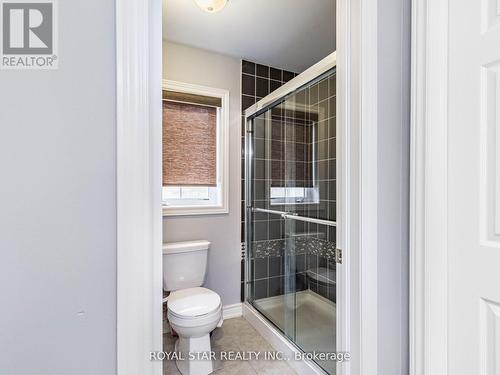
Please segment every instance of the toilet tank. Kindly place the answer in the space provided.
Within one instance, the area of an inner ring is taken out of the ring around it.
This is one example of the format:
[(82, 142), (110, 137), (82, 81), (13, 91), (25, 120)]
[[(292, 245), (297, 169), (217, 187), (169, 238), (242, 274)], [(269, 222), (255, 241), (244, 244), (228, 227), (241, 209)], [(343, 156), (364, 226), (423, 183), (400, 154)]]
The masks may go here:
[(165, 243), (163, 246), (163, 287), (165, 291), (172, 291), (187, 288), (202, 286), (205, 280), (207, 265), (208, 250), (211, 242), (203, 240), (191, 241), (171, 243)]

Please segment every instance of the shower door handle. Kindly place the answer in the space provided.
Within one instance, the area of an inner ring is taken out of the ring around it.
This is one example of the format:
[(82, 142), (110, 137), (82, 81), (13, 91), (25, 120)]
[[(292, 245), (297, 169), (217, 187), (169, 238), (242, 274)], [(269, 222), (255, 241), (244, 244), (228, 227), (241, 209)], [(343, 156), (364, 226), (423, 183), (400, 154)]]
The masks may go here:
[(260, 212), (278, 215), (285, 219), (290, 219), (300, 221), (308, 222), (325, 225), (330, 226), (337, 226), (337, 223), (334, 221), (306, 217), (300, 216), (296, 213), (281, 211), (267, 209), (257, 208), (252, 208), (253, 212)]
[(335, 262), (338, 264), (342, 264), (343, 262), (342, 255), (343, 257), (342, 251), (343, 250), (337, 247), (335, 249)]
[(255, 208), (255, 206), (252, 210), (254, 211), (252, 212), (259, 212), (273, 214), (282, 216), (284, 219), (286, 215), (297, 215), (290, 212), (289, 212), (274, 210), (259, 208)]

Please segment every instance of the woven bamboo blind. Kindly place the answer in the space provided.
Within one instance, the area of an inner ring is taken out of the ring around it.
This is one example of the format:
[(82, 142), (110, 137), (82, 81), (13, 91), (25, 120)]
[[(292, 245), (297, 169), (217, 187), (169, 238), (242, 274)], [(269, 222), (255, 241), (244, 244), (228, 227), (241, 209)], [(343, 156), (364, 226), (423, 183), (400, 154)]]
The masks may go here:
[(217, 160), (216, 156), (217, 146), (217, 107), (166, 100), (163, 100), (163, 186), (217, 186)]

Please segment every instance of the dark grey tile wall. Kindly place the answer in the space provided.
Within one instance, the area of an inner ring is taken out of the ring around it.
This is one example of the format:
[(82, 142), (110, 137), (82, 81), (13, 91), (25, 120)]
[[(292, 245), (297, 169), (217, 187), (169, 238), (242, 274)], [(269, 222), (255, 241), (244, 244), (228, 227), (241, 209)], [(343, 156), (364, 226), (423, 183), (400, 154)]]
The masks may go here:
[[(244, 189), (245, 183), (244, 178), (245, 170), (244, 166), (245, 148), (245, 130), (244, 111), (249, 107), (296, 76), (297, 73), (290, 72), (285, 70), (255, 63), (243, 59), (241, 77), (242, 75), (242, 128), (241, 133), (242, 137), (241, 142), (241, 177), (242, 181), (241, 204), (241, 242), (244, 243), (245, 239), (244, 228), (244, 218), (245, 214), (244, 205)], [(241, 300), (244, 301), (244, 259), (242, 259)], [(280, 223), (271, 223), (271, 234), (273, 237), (277, 236), (277, 228)], [(257, 168), (257, 172), (264, 170)], [(266, 226), (266, 235), (269, 231)]]
[[(284, 206), (270, 206), (269, 187), (308, 187), (314, 184), (319, 188), (319, 203), (298, 205), (292, 208), (300, 215), (336, 221), (336, 193), (335, 189), (336, 175), (336, 77), (334, 72), (272, 110), (270, 127), (263, 119), (258, 119), (254, 122), (256, 159), (254, 165), (255, 188), (254, 193), (256, 207), (287, 210)], [(251, 259), (252, 285), (252, 293), (255, 299), (284, 294), (286, 285), (294, 285), (297, 291), (308, 289), (335, 302), (335, 264), (333, 260), (333, 251), (336, 238), (335, 227), (295, 221), (294, 235), (305, 236), (306, 240), (315, 238), (324, 244), (325, 251), (312, 253), (306, 252), (294, 255), (294, 262), (289, 261), (284, 257), (283, 244), (286, 236), (284, 222), (279, 216), (259, 213), (254, 216), (254, 239), (253, 246), (263, 245), (271, 248), (280, 248), (279, 252), (266, 255), (261, 254)], [(242, 95), (243, 111), (261, 98), (288, 80), (293, 78), (296, 74), (244, 61), (242, 61)], [(242, 188), (244, 185), (244, 117), (242, 116)], [(244, 190), (242, 190), (241, 219), (241, 239), (244, 243)], [(242, 301), (244, 297), (243, 289), (244, 268), (242, 259)], [(286, 270), (291, 265), (296, 268)], [(313, 172), (316, 179), (312, 180)]]
[[(335, 263), (317, 255), (305, 254), (293, 255), (295, 261), (288, 260), (289, 264), (293, 264), (293, 272), (285, 272), (285, 257), (281, 256), (274, 256), (251, 259), (251, 267), (255, 278), (253, 282), (253, 295), (254, 299), (260, 299), (284, 294), (287, 286), (292, 290), (298, 292), (308, 289), (334, 302), (336, 301), (335, 275)], [(324, 263), (323, 267), (318, 267), (318, 263)]]
[(303, 235), (287, 239), (263, 241), (254, 241), (253, 246), (250, 270), (253, 282), (251, 284), (253, 298), (257, 299), (271, 297), (283, 294), (288, 291), (300, 291), (308, 289), (334, 302), (336, 297), (335, 278), (336, 266), (334, 256), (335, 243), (317, 238), (311, 235)]
[[(313, 149), (311, 141), (314, 128), (309, 120), (300, 119), (293, 117), (294, 113), (288, 113), (279, 106), (272, 109), (271, 121), (265, 120), (265, 114), (256, 118), (254, 122), (254, 177), (256, 181), (261, 182), (269, 179), (269, 187), (312, 187), (312, 169)], [(262, 192), (257, 189), (257, 193)]]
[[(303, 216), (336, 221), (336, 151), (335, 76), (334, 72), (307, 88), (301, 90), (271, 110), (271, 121), (263, 114), (254, 120), (254, 206), (282, 211), (294, 211)], [(312, 204), (282, 205), (270, 205), (270, 187), (312, 187), (318, 187), (319, 201)], [(276, 215), (256, 214), (255, 219), (254, 240), (266, 240), (279, 238), (284, 235), (283, 224)], [(316, 233), (319, 238), (335, 241), (335, 227), (319, 226), (313, 223), (295, 222), (294, 233)]]
[[(334, 73), (322, 79), (317, 83), (309, 88), (309, 93), (311, 110), (317, 113), (318, 117), (318, 121), (315, 125), (314, 152), (314, 160), (316, 160), (317, 176), (317, 181), (319, 189), (319, 204), (308, 206), (308, 216), (321, 219), (336, 221), (336, 74)], [(330, 241), (336, 242), (336, 234), (335, 227), (317, 226), (316, 223), (308, 226), (308, 231), (313, 232), (318, 232)]]
[(307, 268), (307, 288), (312, 291), (333, 302), (336, 302), (336, 264), (333, 259), (329, 259), (319, 255), (311, 254), (307, 254), (308, 263)]
[[(254, 299), (259, 299), (285, 294), (285, 282), (289, 285), (294, 285), (294, 290), (299, 291), (307, 289), (305, 269), (303, 265), (302, 269), (297, 268), (295, 273), (285, 272), (285, 257), (281, 256), (268, 256), (270, 257), (257, 258), (251, 259), (251, 268), (254, 274), (253, 293)], [(301, 258), (305, 263), (305, 254), (294, 256), (298, 259)]]
[[(244, 188), (245, 184), (244, 177), (245, 170), (244, 166), (245, 148), (245, 124), (244, 111), (249, 107), (296, 76), (298, 74), (277, 68), (259, 64), (245, 60), (242, 60), (242, 119), (241, 160), (242, 166), (241, 171), (242, 187), (241, 202), (242, 200), (241, 221), (241, 242), (244, 242)], [(264, 142), (265, 136), (264, 132), (264, 125), (256, 127), (256, 136), (255, 148), (264, 151)], [(264, 164), (264, 160), (260, 160), (255, 169), (255, 174), (260, 177), (264, 177), (265, 173)], [(275, 133), (278, 130), (281, 135), (281, 127), (277, 123), (273, 128)], [(281, 180), (281, 174), (273, 176), (275, 181)], [(265, 189), (257, 189), (258, 194), (264, 193)], [(281, 173), (280, 169), (276, 168), (274, 173)], [(278, 148), (271, 148), (274, 152), (278, 152)], [(274, 113), (273, 115), (277, 116), (282, 114)], [(261, 198), (264, 200), (265, 196), (262, 194)], [(280, 163), (274, 163), (275, 167)], [(277, 122), (281, 120), (276, 119)], [(279, 136), (275, 134), (275, 137)]]

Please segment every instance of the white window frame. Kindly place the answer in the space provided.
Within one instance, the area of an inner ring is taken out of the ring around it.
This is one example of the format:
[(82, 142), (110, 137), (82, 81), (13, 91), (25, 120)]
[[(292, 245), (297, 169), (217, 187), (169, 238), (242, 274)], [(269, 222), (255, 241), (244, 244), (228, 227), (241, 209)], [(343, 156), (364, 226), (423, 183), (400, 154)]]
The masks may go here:
[[(294, 195), (293, 193), (296, 188), (284, 187), (279, 188), (273, 187), (270, 188), (270, 204), (274, 205), (295, 204), (293, 205), (319, 204), (319, 191), (317, 186), (313, 187), (300, 187), (303, 191), (303, 195), (301, 196)], [(282, 188), (282, 193), (278, 195), (278, 191)]]
[[(212, 201), (213, 202), (218, 201), (217, 193), (218, 189), (217, 187), (201, 186), (164, 186), (162, 190), (162, 201), (164, 205), (165, 203), (165, 199), (163, 199), (163, 194), (166, 189), (176, 189), (181, 197), (179, 198), (172, 198), (168, 199), (174, 204), (170, 204), (165, 205), (170, 207), (177, 205), (175, 203), (181, 203), (181, 206), (192, 205), (213, 205)], [(182, 197), (183, 195), (184, 189), (193, 189), (191, 188), (200, 189), (204, 189), (207, 195), (207, 198), (186, 198)]]
[(214, 205), (196, 205), (170, 206), (162, 205), (163, 217), (168, 216), (203, 215), (210, 214), (228, 214), (229, 210), (229, 143), (229, 91), (221, 89), (169, 80), (163, 80), (162, 85), (163, 90), (167, 90), (179, 92), (220, 98), (222, 104), (218, 111), (217, 128), (217, 185), (219, 192), (218, 204)]

